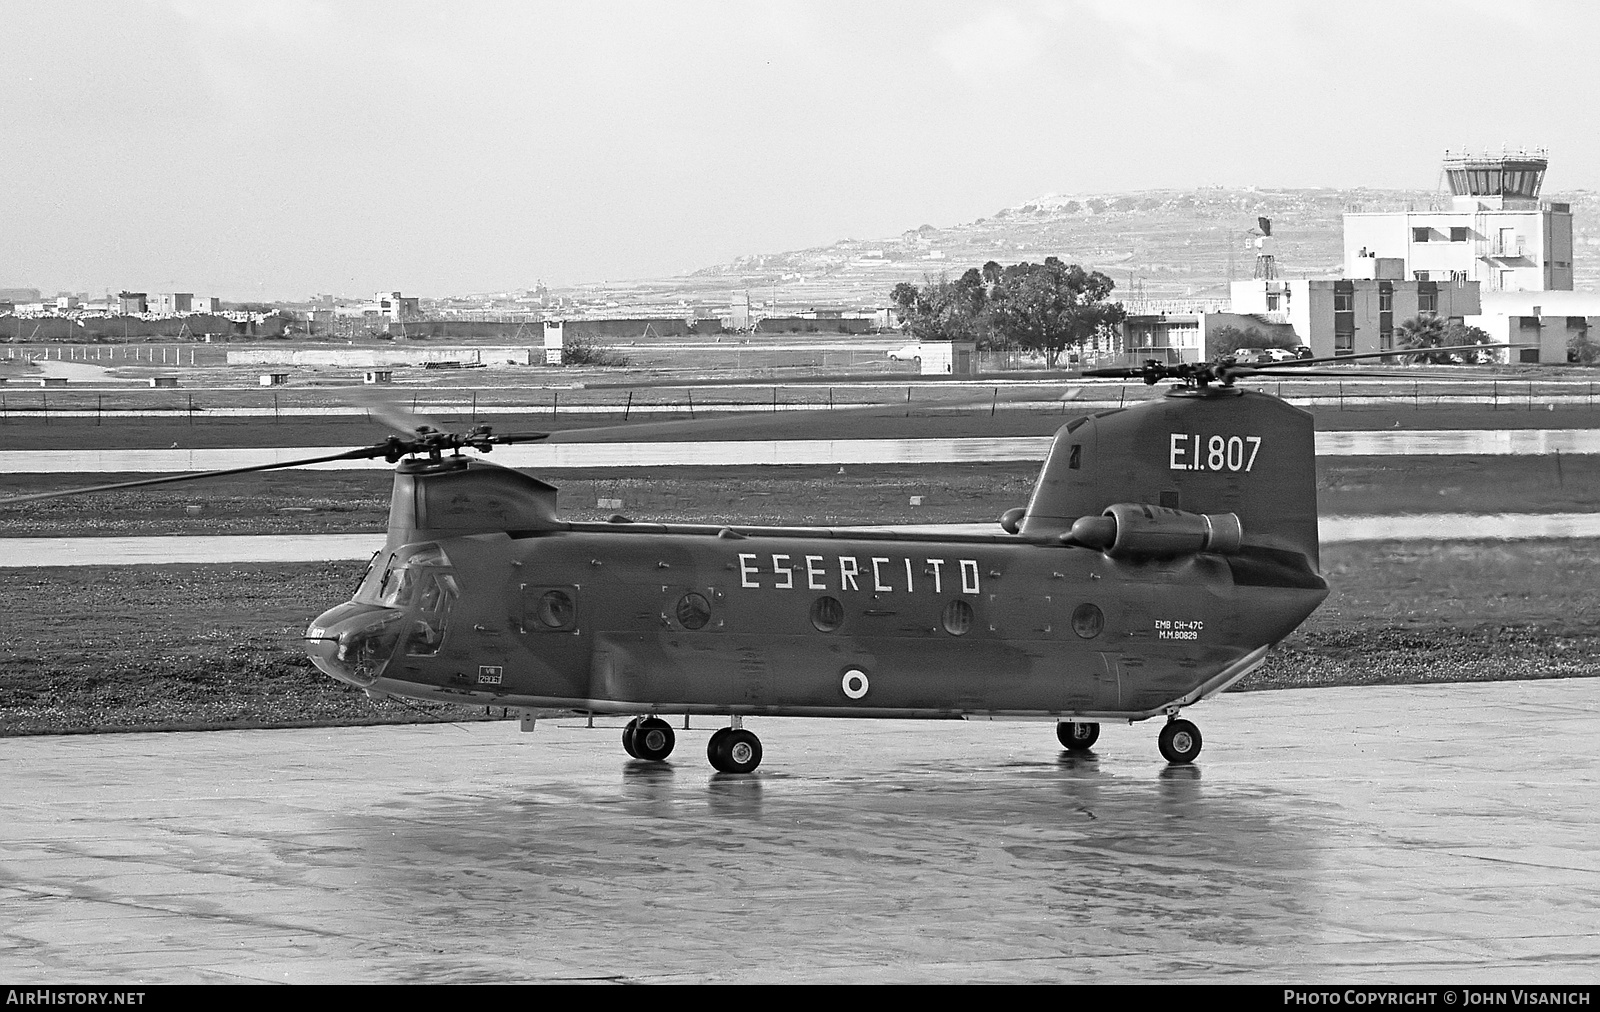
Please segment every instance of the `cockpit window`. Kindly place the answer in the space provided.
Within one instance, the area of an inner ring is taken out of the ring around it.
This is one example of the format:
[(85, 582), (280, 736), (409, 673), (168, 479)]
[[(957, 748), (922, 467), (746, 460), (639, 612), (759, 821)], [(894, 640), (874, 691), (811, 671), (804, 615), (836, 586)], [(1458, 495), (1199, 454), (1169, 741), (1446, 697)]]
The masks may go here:
[(428, 544), (419, 547), (403, 558), (398, 552), (390, 558), (376, 589), (377, 602), (388, 607), (407, 608), (416, 605), (428, 611), (438, 611), (441, 607), (438, 586), (430, 577), (433, 570), (450, 566), (450, 560), (437, 544)]
[(409, 613), (404, 619), (407, 624), (404, 653), (414, 656), (438, 655), (445, 637), (448, 617), (454, 602), (459, 596), (459, 586), (455, 576), (449, 569), (451, 562), (438, 544), (425, 544), (388, 554), (378, 553), (384, 558), (374, 557), (357, 598)]
[(413, 589), (418, 600), (418, 615), (414, 621), (411, 633), (408, 638), (406, 653), (410, 655), (427, 656), (436, 655), (443, 643), (446, 623), (451, 606), (459, 594), (455, 577), (447, 573), (425, 571), (413, 581)]
[(385, 553), (380, 549), (370, 557), (362, 576), (356, 585), (352, 598), (359, 599), (365, 596), (370, 596), (373, 588), (375, 579), (378, 575), (375, 571), (378, 567), (378, 559)]
[(429, 574), (420, 581), (419, 608), (425, 612), (440, 612), (446, 610), (456, 595), (455, 578), (447, 574)]
[(426, 544), (419, 547), (413, 551), (407, 560), (407, 565), (418, 567), (449, 567), (451, 563), (442, 548), (436, 544)]
[(431, 616), (414, 620), (406, 646), (406, 654), (412, 656), (435, 656), (442, 646), (444, 635), (444, 624), (442, 620), (435, 620)]
[(417, 572), (409, 567), (399, 567), (386, 573), (381, 592), (380, 604), (391, 607), (404, 608), (410, 605), (415, 594), (418, 582)]
[(372, 556), (352, 596), (353, 600), (369, 604), (380, 603), (388, 593), (400, 562), (396, 557), (385, 550), (380, 550)]

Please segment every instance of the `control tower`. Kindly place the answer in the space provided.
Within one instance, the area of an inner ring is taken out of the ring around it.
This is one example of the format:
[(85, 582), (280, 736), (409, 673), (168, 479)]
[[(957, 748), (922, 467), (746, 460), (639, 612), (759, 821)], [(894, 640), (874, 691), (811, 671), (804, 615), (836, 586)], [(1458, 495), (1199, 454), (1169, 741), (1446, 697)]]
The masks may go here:
[(1541, 185), (1548, 161), (1543, 149), (1496, 155), (1446, 152), (1443, 169), (1452, 194), (1454, 209), (1460, 211), (1499, 210), (1537, 210)]
[(1459, 284), (1477, 282), (1484, 293), (1530, 291), (1570, 291), (1573, 287), (1573, 223), (1570, 204), (1540, 200), (1540, 191), (1548, 162), (1544, 151), (1540, 149), (1481, 154), (1445, 152), (1444, 173), (1451, 192), (1451, 209), (1348, 213), (1344, 217), (1345, 277), (1350, 280), (1383, 278)]

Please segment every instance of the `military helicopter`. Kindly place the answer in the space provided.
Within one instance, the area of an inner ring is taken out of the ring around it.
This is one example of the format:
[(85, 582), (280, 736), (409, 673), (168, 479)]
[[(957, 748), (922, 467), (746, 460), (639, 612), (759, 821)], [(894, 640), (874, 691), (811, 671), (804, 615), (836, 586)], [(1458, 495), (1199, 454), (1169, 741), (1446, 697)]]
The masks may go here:
[(763, 762), (762, 742), (742, 721), (752, 716), (1053, 720), (1063, 747), (1081, 753), (1097, 743), (1101, 723), (1165, 717), (1157, 747), (1169, 764), (1191, 764), (1202, 750), (1201, 731), (1179, 713), (1237, 683), (1320, 605), (1330, 590), (1320, 574), (1312, 415), (1275, 397), (1235, 385), (1253, 376), (1351, 375), (1306, 368), (1343, 357), (1257, 367), (1232, 360), (1089, 370), (1091, 376), (1177, 381), (1164, 397), (1075, 419), (1058, 430), (1027, 505), (1006, 511), (993, 533), (902, 530), (565, 520), (558, 513), (555, 486), (462, 452), (545, 438), (545, 433), (496, 434), (486, 424), (455, 434), (424, 424), (374, 445), (329, 456), (3, 499), (2, 504), (338, 460), (380, 457), (396, 464), (387, 536), (352, 598), (312, 620), (304, 638), (316, 668), (373, 695), (519, 708), (526, 727), (555, 714), (629, 715), (621, 744), (637, 761), (663, 762), (676, 747), (671, 717), (725, 719), (706, 745), (709, 763), (722, 774), (750, 773)]

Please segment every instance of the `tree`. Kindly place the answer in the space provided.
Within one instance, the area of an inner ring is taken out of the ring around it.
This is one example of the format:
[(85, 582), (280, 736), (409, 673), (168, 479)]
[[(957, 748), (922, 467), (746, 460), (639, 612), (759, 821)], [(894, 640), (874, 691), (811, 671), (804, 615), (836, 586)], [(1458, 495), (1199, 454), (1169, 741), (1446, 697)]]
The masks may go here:
[[(1492, 336), (1480, 328), (1452, 322), (1446, 330), (1446, 345), (1451, 346), (1490, 345), (1494, 342)], [(1461, 362), (1476, 364), (1489, 364), (1499, 360), (1499, 351), (1490, 347), (1479, 350), (1456, 353)]]
[(1600, 362), (1600, 345), (1591, 339), (1587, 329), (1572, 334), (1568, 339), (1567, 360), (1571, 363), (1593, 365)]
[[(1404, 321), (1395, 331), (1395, 347), (1406, 349), (1423, 349), (1445, 346), (1446, 323), (1435, 316), (1421, 316)], [(1435, 364), (1450, 364), (1455, 360), (1446, 352), (1405, 356), (1404, 361), (1412, 363)]]
[(958, 279), (927, 280), (920, 286), (904, 282), (894, 285), (889, 298), (897, 309), (904, 332), (922, 341), (969, 340), (984, 348), (1025, 348), (1042, 354), (1053, 368), (1068, 347), (1079, 346), (1123, 321), (1125, 314), (1120, 304), (1106, 301), (1114, 285), (1109, 277), (1050, 257), (1041, 264), (1020, 263), (1006, 268), (991, 260), (980, 268), (969, 268)]
[(1269, 334), (1253, 327), (1243, 328), (1226, 325), (1207, 332), (1206, 341), (1209, 351), (1213, 356), (1231, 354), (1243, 348), (1275, 348), (1294, 349), (1298, 341), (1285, 335)]
[(589, 339), (576, 335), (565, 338), (563, 349), (562, 364), (566, 366), (580, 365), (585, 366), (620, 367), (628, 365), (629, 361), (626, 357), (610, 349), (595, 344)]
[[(1453, 348), (1465, 345), (1486, 345), (1492, 343), (1492, 337), (1480, 328), (1466, 326), (1460, 323), (1448, 323), (1434, 316), (1423, 316), (1404, 321), (1396, 331), (1396, 347), (1406, 349)], [(1407, 360), (1414, 363), (1437, 364), (1484, 363), (1494, 361), (1496, 352), (1485, 347), (1482, 351), (1436, 351), (1407, 356)]]
[(988, 315), (989, 290), (977, 268), (970, 268), (954, 282), (943, 276), (936, 281), (927, 279), (922, 287), (901, 281), (891, 292), (891, 300), (898, 309), (902, 330), (921, 341), (967, 340), (987, 345), (990, 331)]
[(1126, 315), (1121, 304), (1106, 301), (1115, 284), (1101, 272), (1086, 272), (1080, 266), (1063, 264), (1058, 258), (1049, 257), (1041, 264), (1020, 263), (1002, 270), (990, 301), (990, 312), (995, 330), (1005, 340), (1042, 354), (1053, 369), (1068, 346), (1081, 348), (1087, 341), (1121, 323)]
[(899, 311), (899, 316), (902, 321), (907, 321), (915, 310), (920, 298), (920, 292), (916, 285), (906, 282), (900, 282), (895, 285), (891, 292), (890, 299), (892, 303)]

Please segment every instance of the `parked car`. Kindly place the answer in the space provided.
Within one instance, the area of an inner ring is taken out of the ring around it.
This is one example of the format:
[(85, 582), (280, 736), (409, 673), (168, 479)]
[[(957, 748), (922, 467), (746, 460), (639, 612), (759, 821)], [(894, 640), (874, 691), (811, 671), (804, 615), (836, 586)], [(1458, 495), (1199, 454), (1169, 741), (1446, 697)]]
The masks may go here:
[(1241, 364), (1264, 365), (1293, 360), (1297, 357), (1295, 352), (1280, 348), (1242, 348), (1235, 351), (1233, 355), (1235, 362)]
[(910, 344), (887, 353), (887, 357), (892, 361), (921, 361), (921, 344)]

